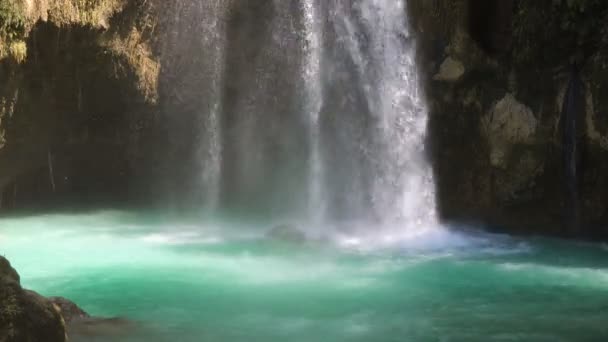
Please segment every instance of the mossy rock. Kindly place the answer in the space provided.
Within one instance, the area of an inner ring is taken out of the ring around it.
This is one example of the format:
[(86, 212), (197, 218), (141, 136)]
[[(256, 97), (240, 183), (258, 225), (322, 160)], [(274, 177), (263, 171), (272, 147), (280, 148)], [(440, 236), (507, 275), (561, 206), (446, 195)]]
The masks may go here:
[(19, 276), (4, 257), (0, 257), (0, 342), (63, 342), (67, 341), (63, 319), (59, 312), (53, 304), (45, 298), (34, 292), (22, 289), (19, 283)]
[(0, 278), (7, 278), (19, 283), (20, 279), (19, 275), (16, 271), (11, 265), (9, 261), (5, 258), (1, 256), (0, 257)]

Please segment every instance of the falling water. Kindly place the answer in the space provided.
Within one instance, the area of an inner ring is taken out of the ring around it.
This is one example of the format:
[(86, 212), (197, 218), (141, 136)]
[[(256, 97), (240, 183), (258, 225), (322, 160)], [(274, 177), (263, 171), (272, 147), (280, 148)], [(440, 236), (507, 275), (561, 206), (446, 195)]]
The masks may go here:
[(310, 137), (309, 194), (309, 205), (308, 209), (310, 217), (314, 223), (318, 223), (324, 217), (325, 208), (323, 190), (323, 167), (321, 157), (320, 126), (319, 117), (323, 102), (322, 94), (321, 63), (321, 42), (320, 21), (315, 4), (315, 0), (304, 0), (303, 5), (306, 39), (306, 51), (307, 59), (304, 70), (307, 87), (308, 97), (308, 109), (310, 120)]
[[(221, 104), (220, 100), (221, 78), (223, 71), (222, 61), (224, 52), (222, 48), (223, 36), (224, 28), (219, 16), (210, 16), (202, 36), (204, 46), (208, 54), (211, 67), (209, 68), (210, 74), (209, 80), (211, 84), (212, 93), (204, 94), (212, 98), (208, 108), (208, 114), (203, 119), (201, 139), (202, 183), (205, 194), (204, 199), (206, 208), (213, 210), (216, 209), (219, 199), (219, 195), (221, 179), (221, 131), (220, 122)], [(202, 13), (218, 13), (221, 6), (220, 0), (201, 2)]]
[(404, 1), (363, 0), (347, 4), (340, 2), (333, 17), (338, 30), (344, 37), (350, 55), (354, 63), (372, 121), (370, 125), (372, 138), (369, 145), (362, 147), (371, 168), (371, 208), (378, 217), (384, 221), (405, 221), (417, 226), (425, 224), (434, 217), (434, 191), (430, 168), (424, 154), (424, 144), (427, 120), (427, 113), (419, 88), (415, 59), (415, 42), (409, 30)]
[(196, 26), (191, 23), (180, 31), (183, 36), (198, 34), (203, 40), (198, 49), (185, 48), (199, 60), (197, 64), (205, 71), (197, 84), (202, 103), (197, 110), (202, 122), (197, 154), (201, 167), (203, 198), (223, 208), (249, 211), (277, 217), (288, 217), (317, 222), (373, 222), (380, 225), (416, 228), (433, 226), (434, 216), (434, 189), (431, 170), (425, 156), (424, 146), (427, 114), (417, 75), (415, 39), (410, 31), (405, 0), (373, 0), (230, 1), (205, 2), (198, 0), (201, 5)]

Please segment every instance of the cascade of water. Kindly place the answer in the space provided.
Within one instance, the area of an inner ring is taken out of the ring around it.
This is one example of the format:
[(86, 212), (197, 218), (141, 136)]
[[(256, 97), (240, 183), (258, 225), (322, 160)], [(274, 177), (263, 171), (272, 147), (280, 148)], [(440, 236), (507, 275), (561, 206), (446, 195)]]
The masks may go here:
[(303, 4), (305, 35), (305, 41), (306, 45), (305, 49), (306, 59), (304, 70), (307, 92), (307, 105), (305, 111), (308, 112), (310, 122), (309, 143), (310, 152), (309, 163), (309, 205), (308, 209), (309, 215), (313, 222), (319, 223), (325, 215), (325, 202), (326, 195), (323, 194), (323, 169), (321, 152), (320, 119), (319, 115), (321, 111), (323, 98), (322, 89), (323, 86), (321, 76), (321, 24), (318, 12), (318, 8), (314, 0), (304, 0)]
[(415, 44), (408, 26), (408, 20), (404, 1), (359, 0), (350, 2), (334, 2), (332, 21), (354, 67), (368, 113), (371, 118), (367, 123), (370, 140), (361, 146), (369, 172), (368, 190), (370, 197), (370, 209), (375, 218), (387, 223), (404, 220), (414, 225), (431, 225), (434, 218), (434, 188), (431, 169), (425, 157), (424, 146), (426, 133), (427, 113), (420, 90), (415, 61)]
[[(200, 149), (202, 189), (208, 204), (220, 203), (222, 207), (244, 209), (274, 215), (304, 213), (313, 222), (368, 221), (402, 227), (431, 226), (434, 219), (434, 185), (424, 149), (427, 115), (417, 76), (415, 41), (408, 24), (407, 10), (404, 0), (304, 0), (292, 1), (197, 1), (200, 5), (199, 24), (193, 28), (203, 36), (197, 63), (205, 70), (196, 83), (201, 91), (198, 112), (202, 122), (198, 144)], [(185, 29), (183, 35), (194, 34)]]
[(210, 14), (204, 26), (202, 37), (202, 46), (208, 55), (209, 65), (207, 69), (211, 91), (204, 95), (210, 98), (206, 111), (207, 115), (203, 115), (200, 142), (200, 148), (202, 176), (202, 186), (204, 190), (204, 206), (209, 210), (217, 209), (220, 193), (222, 156), (221, 129), (220, 125), (222, 77), (224, 72), (223, 68), (224, 50), (224, 29), (221, 13), (222, 0), (209, 1), (199, 2), (201, 12)]
[(583, 84), (576, 66), (572, 66), (572, 70), (570, 74), (570, 79), (564, 96), (560, 121), (562, 133), (562, 142), (563, 148), (562, 152), (564, 180), (565, 180), (565, 198), (567, 207), (566, 214), (566, 221), (571, 233), (577, 233), (580, 225), (580, 210), (579, 195), (580, 179), (581, 138), (584, 134), (584, 130), (580, 124), (585, 111)]

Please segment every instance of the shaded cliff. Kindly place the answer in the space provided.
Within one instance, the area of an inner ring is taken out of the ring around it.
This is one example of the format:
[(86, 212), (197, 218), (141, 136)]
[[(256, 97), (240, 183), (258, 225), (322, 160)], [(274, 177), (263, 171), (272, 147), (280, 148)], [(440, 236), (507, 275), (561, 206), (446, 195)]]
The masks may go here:
[(155, 23), (154, 5), (146, 1), (16, 0), (1, 0), (0, 9), (0, 134), (0, 208), (28, 208), (53, 204), (105, 202), (123, 202), (134, 197), (132, 193), (145, 172), (145, 147), (150, 146), (145, 139), (154, 123), (159, 65), (152, 52)]
[(608, 2), (596, 1), (470, 1), (437, 2), (410, 1), (420, 44), (419, 60), (426, 78), (426, 94), (431, 107), (429, 136), (438, 189), (439, 211), (444, 220), (475, 222), (510, 231), (585, 236), (607, 236), (605, 225), (608, 219), (608, 189), (604, 175), (608, 172), (607, 118), (604, 114), (608, 101), (603, 95), (603, 90), (608, 84), (605, 33), (607, 29)]

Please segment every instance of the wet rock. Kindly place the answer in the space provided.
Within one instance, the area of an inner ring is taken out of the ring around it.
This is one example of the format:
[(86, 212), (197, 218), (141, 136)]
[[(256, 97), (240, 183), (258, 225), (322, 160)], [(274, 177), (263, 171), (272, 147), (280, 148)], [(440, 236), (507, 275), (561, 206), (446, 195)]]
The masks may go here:
[(50, 297), (49, 300), (52, 303), (59, 309), (66, 323), (69, 323), (75, 320), (82, 319), (90, 318), (90, 315), (83, 310), (74, 303), (66, 298), (60, 297)]
[(12, 280), (18, 283), (19, 283), (20, 279), (19, 275), (18, 274), (15, 269), (11, 266), (10, 262), (5, 258), (0, 256), (0, 278), (3, 278)]
[(459, 61), (451, 57), (447, 57), (443, 62), (440, 67), (439, 72), (432, 79), (439, 81), (454, 82), (459, 80), (463, 76), (465, 72), (465, 68), (463, 64)]
[(63, 342), (67, 340), (63, 319), (57, 309), (49, 300), (32, 291), (24, 290), (19, 283), (19, 276), (6, 259), (0, 256), (0, 342)]
[(68, 335), (72, 340), (77, 340), (88, 337), (111, 337), (128, 335), (137, 330), (138, 324), (127, 319), (117, 317), (109, 318), (94, 317), (90, 315), (73, 302), (68, 299), (61, 297), (50, 297), (49, 301), (55, 305), (59, 310), (65, 321)]
[(122, 318), (103, 318), (87, 317), (85, 318), (77, 319), (68, 324), (68, 334), (70, 339), (78, 341), (84, 339), (94, 337), (115, 338), (119, 336), (125, 336), (132, 335), (140, 329), (140, 325), (130, 320)]
[[(564, 187), (566, 180), (560, 129), (562, 108), (568, 83), (567, 71), (572, 62), (580, 67), (586, 111), (576, 128), (581, 140), (577, 154), (580, 160), (579, 187), (581, 228), (588, 237), (608, 239), (608, 229), (604, 229), (608, 220), (608, 179), (604, 176), (608, 171), (608, 115), (608, 97), (599, 95), (608, 92), (608, 55), (605, 43), (593, 43), (581, 49), (580, 41), (601, 42), (594, 36), (600, 36), (608, 21), (594, 21), (593, 29), (580, 33), (580, 28), (608, 8), (608, 2), (594, 2), (594, 6), (571, 6), (566, 2), (555, 2), (549, 12), (545, 3), (534, 1), (416, 1), (408, 2), (413, 27), (418, 29), (417, 42), (421, 77), (429, 105), (429, 118), (427, 130), (429, 154), (434, 170), (439, 215), (445, 220), (456, 222), (480, 222), (487, 226), (500, 227), (506, 231), (571, 236), (568, 221), (563, 214), (569, 210)], [(448, 70), (459, 70), (454, 61), (460, 61), (466, 69), (455, 85), (441, 79), (450, 79)], [(564, 18), (570, 18), (568, 27), (563, 27)], [(546, 29), (538, 30), (539, 20)]]
[(287, 224), (283, 224), (274, 227), (267, 232), (266, 237), (272, 239), (281, 241), (298, 242), (303, 242), (307, 240), (306, 234), (295, 226)]
[(485, 136), (489, 143), (490, 149), (490, 162), (492, 166), (500, 168), (505, 168), (512, 146), (516, 144), (520, 144), (531, 143), (537, 128), (538, 123), (531, 109), (516, 100), (512, 94), (508, 93), (500, 100), (496, 103), (487, 115), (482, 118), (481, 123), (482, 134)]

